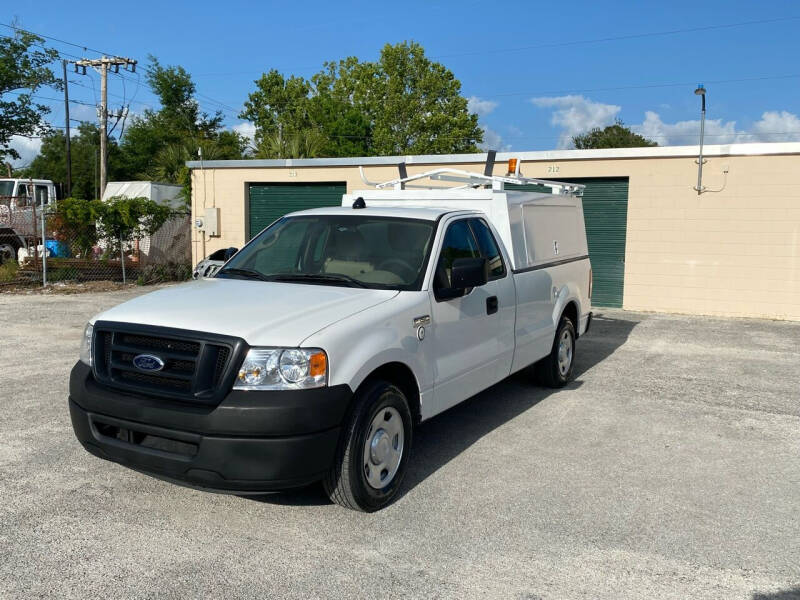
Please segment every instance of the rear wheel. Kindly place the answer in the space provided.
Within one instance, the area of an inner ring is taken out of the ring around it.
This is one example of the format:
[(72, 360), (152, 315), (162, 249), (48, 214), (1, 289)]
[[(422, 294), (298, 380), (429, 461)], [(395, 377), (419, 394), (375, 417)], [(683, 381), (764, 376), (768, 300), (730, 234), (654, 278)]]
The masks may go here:
[(323, 481), (326, 492), (333, 502), (350, 509), (367, 512), (379, 510), (390, 503), (397, 494), (404, 475), (412, 440), (412, 421), (407, 399), (400, 389), (386, 381), (374, 381), (363, 385), (356, 394), (352, 410), (346, 423), (333, 465)]
[(552, 348), (549, 355), (535, 364), (534, 369), (538, 380), (549, 387), (558, 388), (565, 386), (572, 377), (575, 353), (575, 329), (571, 320), (567, 317), (562, 317), (556, 332)]
[(0, 265), (8, 261), (16, 261), (17, 257), (17, 252), (16, 248), (13, 244), (6, 242), (0, 242)]

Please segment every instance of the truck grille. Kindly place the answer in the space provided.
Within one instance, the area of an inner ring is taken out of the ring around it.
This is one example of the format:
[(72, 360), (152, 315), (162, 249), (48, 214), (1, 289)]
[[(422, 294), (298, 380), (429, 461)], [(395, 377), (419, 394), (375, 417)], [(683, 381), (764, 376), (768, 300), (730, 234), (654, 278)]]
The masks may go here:
[[(242, 339), (175, 329), (105, 322), (97, 322), (94, 329), (94, 373), (98, 383), (133, 392), (204, 403), (213, 403), (219, 400), (230, 388), (237, 363), (236, 359), (244, 350), (245, 345)], [(150, 368), (143, 368), (141, 364), (137, 365), (135, 359), (144, 355), (153, 357)]]

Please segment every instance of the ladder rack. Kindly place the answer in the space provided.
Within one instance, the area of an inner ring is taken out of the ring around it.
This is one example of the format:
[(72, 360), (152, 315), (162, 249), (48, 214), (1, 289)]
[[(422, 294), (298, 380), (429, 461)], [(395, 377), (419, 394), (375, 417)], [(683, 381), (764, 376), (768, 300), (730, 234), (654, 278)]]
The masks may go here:
[(582, 195), (585, 185), (532, 178), (516, 175), (489, 175), (447, 167), (441, 168), (410, 176), (405, 176), (385, 182), (372, 182), (367, 179), (363, 167), (359, 165), (359, 170), (362, 181), (367, 185), (380, 189), (404, 190), (408, 183), (428, 179), (435, 181), (440, 181), (460, 183), (461, 185), (444, 188), (437, 186), (408, 186), (429, 189), (465, 189), (491, 186), (493, 190), (501, 191), (505, 189), (505, 184), (528, 185), (539, 185), (549, 188), (553, 194), (567, 194)]

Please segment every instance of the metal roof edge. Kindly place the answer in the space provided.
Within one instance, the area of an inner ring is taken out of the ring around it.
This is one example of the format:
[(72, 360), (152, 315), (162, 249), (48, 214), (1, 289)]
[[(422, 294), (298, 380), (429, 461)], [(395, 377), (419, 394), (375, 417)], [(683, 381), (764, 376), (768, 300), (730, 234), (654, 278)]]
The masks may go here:
[(175, 187), (183, 187), (182, 184), (179, 184), (164, 182), (148, 180), (127, 180), (123, 181), (110, 181), (106, 183), (123, 184), (141, 184), (146, 183), (151, 185), (155, 185)]
[[(395, 165), (402, 162), (411, 165), (457, 164), (462, 163), (485, 163), (488, 153), (471, 153), (466, 154), (421, 155), (299, 159), (253, 159), (197, 161), (187, 161), (186, 166), (191, 169), (262, 168), (320, 167)], [(564, 150), (501, 152), (497, 153), (495, 162), (504, 162), (511, 158), (517, 158), (525, 162), (544, 161), (653, 158), (693, 157), (698, 155), (698, 146), (667, 146), (580, 150)], [(800, 142), (766, 142), (758, 143), (704, 145), (703, 156), (749, 156), (791, 154), (800, 154)]]

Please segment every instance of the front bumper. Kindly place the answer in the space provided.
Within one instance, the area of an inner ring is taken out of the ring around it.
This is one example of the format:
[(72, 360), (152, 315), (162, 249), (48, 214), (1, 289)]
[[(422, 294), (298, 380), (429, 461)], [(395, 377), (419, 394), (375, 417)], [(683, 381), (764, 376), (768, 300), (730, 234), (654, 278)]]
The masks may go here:
[(71, 372), (69, 408), (75, 434), (86, 450), (95, 455), (163, 479), (197, 488), (234, 493), (257, 493), (300, 486), (319, 480), (332, 464), (339, 437), (340, 426), (353, 393), (347, 385), (307, 390), (279, 391), (232, 391), (216, 406), (199, 406), (119, 392), (96, 384), (89, 367), (79, 362)]

